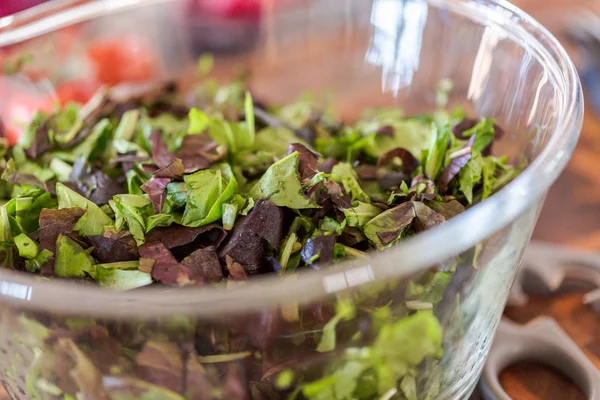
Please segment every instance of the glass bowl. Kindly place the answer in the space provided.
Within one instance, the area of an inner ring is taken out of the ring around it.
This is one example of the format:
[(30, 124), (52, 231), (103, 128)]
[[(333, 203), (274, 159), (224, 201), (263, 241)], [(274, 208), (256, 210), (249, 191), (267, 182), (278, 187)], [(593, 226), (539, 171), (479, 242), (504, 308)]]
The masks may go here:
[[(318, 0), (295, 3), (264, 2), (262, 10), (255, 1), (242, 10), (211, 8), (209, 2), (165, 0), (54, 1), (14, 16), (0, 19), (0, 59), (5, 61), (24, 56), (30, 59), (18, 74), (0, 76), (0, 115), (26, 118), (67, 89), (76, 94), (89, 90), (90, 82), (128, 81), (137, 86), (156, 79), (185, 78), (201, 54), (211, 52), (215, 57), (215, 73), (225, 80), (243, 68), (249, 69), (252, 92), (267, 102), (284, 103), (307, 91), (333, 93), (335, 111), (349, 121), (369, 107), (394, 106), (413, 114), (435, 108), (437, 83), (447, 78), (455, 84), (448, 104), (465, 106), (473, 115), (495, 117), (506, 133), (495, 147), (495, 152), (529, 164), (522, 174), (496, 194), (453, 219), (366, 260), (285, 277), (258, 278), (240, 286), (174, 290), (159, 288), (117, 293), (82, 285), (36, 278), (6, 269), (0, 270), (0, 378), (13, 399), (320, 399), (467, 399), (476, 384), (511, 285), (547, 191), (569, 159), (581, 129), (583, 104), (580, 84), (573, 65), (559, 43), (533, 19), (504, 0)], [(126, 53), (110, 61), (121, 74), (109, 75), (88, 51), (91, 43), (126, 41)], [(428, 306), (415, 301), (416, 288), (438, 298)], [(446, 282), (439, 286), (432, 271), (445, 271)], [(319, 346), (326, 336), (334, 341), (326, 352)]]

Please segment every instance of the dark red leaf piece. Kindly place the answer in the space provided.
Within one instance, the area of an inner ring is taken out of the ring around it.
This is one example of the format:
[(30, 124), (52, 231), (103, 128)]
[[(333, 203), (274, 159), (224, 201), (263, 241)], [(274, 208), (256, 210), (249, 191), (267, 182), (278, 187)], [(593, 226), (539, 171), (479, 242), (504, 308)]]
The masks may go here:
[(201, 278), (193, 276), (193, 272), (190, 268), (179, 263), (163, 243), (159, 241), (148, 242), (139, 248), (139, 253), (142, 258), (155, 260), (152, 269), (152, 278), (167, 285), (174, 286), (182, 286), (201, 282)]
[[(333, 260), (333, 252), (336, 241), (336, 235), (326, 235), (313, 238), (309, 238), (303, 248), (302, 247), (301, 256), (302, 260), (306, 263), (330, 264)], [(315, 261), (311, 262), (311, 260), (316, 254), (318, 257)]]
[(122, 184), (115, 180), (111, 179), (105, 174), (101, 171), (98, 170), (94, 172), (94, 176), (96, 181), (96, 190), (95, 188), (88, 199), (98, 205), (106, 204), (110, 200), (116, 195), (122, 193), (123, 189)]
[(126, 163), (142, 163), (150, 160), (150, 158), (145, 156), (138, 156), (134, 153), (135, 154), (123, 154), (111, 159), (110, 162), (111, 165), (115, 165), (121, 163), (125, 164)]
[(225, 154), (216, 153), (217, 145), (208, 135), (186, 135), (183, 140), (180, 150), (175, 154), (169, 151), (166, 144), (162, 138), (160, 131), (156, 130), (150, 134), (150, 141), (152, 148), (152, 154), (154, 162), (160, 169), (166, 168), (175, 158), (179, 158), (183, 164), (185, 173), (192, 173), (202, 169), (206, 169), (215, 161), (224, 158)]
[(169, 164), (162, 168), (161, 168), (154, 172), (154, 178), (162, 178), (177, 179), (181, 178), (185, 171), (184, 165), (181, 159), (175, 157)]
[(154, 229), (146, 235), (146, 242), (160, 241), (169, 249), (175, 249), (193, 243), (196, 248), (201, 247), (206, 247), (212, 245), (218, 248), (227, 234), (221, 225), (211, 224), (195, 228), (186, 227), (175, 224), (168, 227), (160, 227)]
[(108, 263), (128, 261), (136, 261), (138, 258), (126, 245), (123, 241), (116, 239), (100, 236), (90, 236), (86, 239), (94, 249), (92, 252), (92, 256), (100, 262), (103, 263)]
[(67, 186), (76, 191), (93, 202), (98, 205), (106, 204), (110, 200), (117, 194), (123, 193), (123, 187), (121, 183), (108, 177), (105, 173), (98, 169), (91, 167), (84, 158), (80, 158), (75, 161)]
[(280, 328), (282, 322), (281, 313), (277, 308), (270, 310), (264, 310), (252, 316), (246, 327), (247, 333), (254, 348), (264, 351), (270, 347), (276, 338), (276, 335)]
[(32, 142), (28, 149), (25, 150), (26, 155), (30, 158), (36, 158), (52, 148), (48, 135), (49, 127), (49, 120), (47, 119), (37, 128)]
[(359, 165), (356, 169), (357, 174), (360, 179), (365, 180), (377, 180), (378, 176), (378, 167), (373, 165), (369, 165), (365, 164), (366, 165)]
[(249, 384), (250, 395), (252, 400), (279, 400), (281, 396), (273, 385), (266, 382), (250, 381)]
[(325, 180), (324, 183), (328, 195), (333, 203), (339, 207), (344, 208), (349, 208), (352, 206), (351, 202), (351, 198), (343, 192), (341, 185), (333, 181)]
[(243, 265), (247, 273), (251, 274), (255, 272), (259, 269), (263, 262), (266, 249), (265, 244), (269, 244), (273, 249), (278, 250), (280, 246), (283, 235), (283, 227), (284, 217), (283, 210), (267, 200), (259, 200), (247, 217), (242, 220), (234, 229), (230, 239), (219, 253), (219, 257), (224, 260), (227, 255), (235, 261)]
[(393, 127), (389, 125), (383, 125), (385, 126), (381, 126), (376, 132), (376, 135), (381, 136), (395, 137), (394, 136), (395, 131)]
[(385, 189), (389, 189), (394, 187), (398, 187), (401, 183), (407, 180), (407, 176), (404, 172), (400, 171), (390, 172), (383, 175), (377, 180), (381, 188)]
[(223, 278), (223, 274), (219, 260), (215, 249), (212, 245), (211, 247), (203, 248), (197, 250), (193, 252), (180, 263), (191, 269), (193, 276), (200, 276), (206, 282), (220, 282)]
[(457, 200), (452, 200), (443, 202), (433, 201), (425, 202), (429, 207), (438, 213), (444, 216), (446, 220), (448, 220), (453, 217), (460, 214), (465, 211), (465, 207)]
[(247, 227), (236, 227), (231, 238), (220, 251), (218, 256), (222, 259), (229, 257), (236, 262), (242, 265), (248, 275), (254, 274), (258, 271), (266, 253), (266, 241)]
[(333, 166), (334, 166), (340, 162), (336, 159), (331, 157), (322, 161), (318, 167), (318, 171), (319, 170), (326, 173), (331, 173)]
[(303, 145), (299, 143), (294, 143), (289, 145), (286, 156), (295, 152), (299, 152), (299, 158), (298, 171), (302, 180), (308, 180), (312, 178), (318, 171), (317, 167), (318, 163), (319, 154), (314, 152)]
[(175, 157), (175, 155), (169, 151), (166, 144), (163, 139), (159, 130), (154, 130), (151, 134), (149, 138), (152, 149), (152, 155), (154, 163), (160, 168), (163, 168), (170, 164)]
[(227, 370), (224, 381), (222, 391), (222, 398), (225, 399), (248, 400), (248, 392), (244, 370), (240, 363), (227, 363)]
[[(40, 226), (38, 232), (40, 245), (41, 249), (45, 249), (50, 251), (55, 254), (56, 252), (56, 243), (57, 239), (60, 234), (72, 234), (74, 225), (85, 212), (85, 210), (78, 208), (65, 208), (61, 209), (42, 209), (40, 214), (39, 221)], [(53, 258), (42, 266), (41, 275), (53, 275), (54, 265), (54, 260)]]
[(166, 196), (166, 188), (171, 179), (167, 178), (158, 178), (154, 177), (145, 183), (140, 187), (149, 197), (153, 205), (155, 213), (159, 214), (161, 212)]
[(393, 242), (398, 237), (399, 233), (399, 231), (393, 231), (388, 232), (377, 232), (377, 236), (381, 241), (383, 245), (387, 245)]
[(206, 370), (198, 361), (196, 357), (189, 356), (186, 361), (185, 379), (186, 389), (187, 387), (186, 395), (189, 400), (207, 400), (213, 398), (213, 394), (215, 391)]
[(453, 134), (459, 139), (467, 139), (462, 134), (466, 131), (471, 129), (476, 126), (479, 121), (476, 119), (469, 118), (465, 118), (453, 127), (452, 130)]
[(442, 214), (438, 213), (428, 206), (421, 202), (416, 201), (412, 203), (415, 213), (415, 226), (418, 231), (422, 231), (433, 227), (442, 223), (446, 221), (445, 217)]
[(461, 151), (464, 150), (464, 154), (461, 155), (452, 159), (449, 164), (442, 172), (438, 180), (438, 189), (440, 194), (445, 193), (450, 183), (455, 176), (457, 176), (462, 169), (468, 162), (472, 156), (471, 146), (473, 145), (476, 135), (477, 134), (472, 134), (467, 143)]
[(401, 159), (402, 163), (402, 168), (405, 175), (409, 177), (412, 176), (413, 172), (417, 169), (419, 165), (419, 161), (407, 150), (403, 148), (398, 147), (389, 151), (380, 157), (377, 164), (380, 167), (386, 164), (394, 158), (397, 157)]
[(248, 276), (243, 266), (239, 263), (233, 260), (230, 256), (225, 257), (226, 261), (227, 269), (229, 273), (229, 278), (235, 280), (243, 280), (241, 281), (247, 280)]
[(279, 250), (283, 236), (283, 232), (284, 214), (283, 209), (266, 200), (258, 200), (255, 204), (252, 210), (239, 226), (240, 229), (247, 229), (255, 233), (261, 238), (267, 241), (275, 250)]
[(384, 246), (391, 243), (398, 238), (402, 231), (412, 223), (415, 217), (415, 213), (412, 202), (405, 202), (387, 211), (389, 220), (394, 222), (393, 226), (389, 226), (389, 230), (377, 232), (377, 235)]
[(188, 135), (184, 137), (180, 149), (175, 155), (182, 160), (184, 167), (186, 173), (191, 173), (203, 169), (208, 168), (213, 162), (225, 159), (226, 153), (217, 151), (218, 144), (208, 135), (204, 134), (198, 134), (194, 135)]
[(358, 244), (367, 240), (366, 236), (362, 232), (361, 230), (355, 227), (346, 226), (342, 234), (339, 239), (339, 242), (347, 246), (354, 247)]
[(177, 393), (182, 393), (184, 373), (183, 363), (184, 359), (183, 354), (179, 346), (174, 343), (158, 341), (147, 341), (142, 351), (135, 356), (135, 370), (137, 375), (144, 380)]

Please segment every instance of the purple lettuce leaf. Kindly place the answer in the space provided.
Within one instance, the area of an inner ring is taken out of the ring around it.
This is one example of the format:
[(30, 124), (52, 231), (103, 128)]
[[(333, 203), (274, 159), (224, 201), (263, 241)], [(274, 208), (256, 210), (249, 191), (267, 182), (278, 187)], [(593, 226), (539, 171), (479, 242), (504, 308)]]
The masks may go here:
[(154, 210), (156, 214), (160, 214), (163, 207), (164, 202), (166, 198), (166, 189), (168, 184), (172, 180), (168, 178), (159, 178), (153, 177), (141, 186), (140, 187), (149, 197), (153, 205)]
[(204, 282), (212, 283), (221, 281), (223, 278), (223, 272), (221, 266), (215, 247), (211, 246), (205, 248), (201, 248), (193, 252), (188, 256), (182, 260), (181, 264), (188, 267), (192, 272), (193, 276), (200, 276)]
[(336, 241), (336, 235), (325, 235), (314, 238), (309, 238), (301, 251), (301, 257), (304, 262), (308, 264), (318, 263), (324, 265), (331, 263), (333, 260), (333, 252)]
[(300, 175), (301, 180), (308, 180), (314, 176), (318, 171), (318, 159), (320, 155), (312, 151), (302, 144), (298, 143), (294, 143), (289, 145), (288, 150), (286, 156), (291, 154), (295, 152), (299, 153), (298, 171)]

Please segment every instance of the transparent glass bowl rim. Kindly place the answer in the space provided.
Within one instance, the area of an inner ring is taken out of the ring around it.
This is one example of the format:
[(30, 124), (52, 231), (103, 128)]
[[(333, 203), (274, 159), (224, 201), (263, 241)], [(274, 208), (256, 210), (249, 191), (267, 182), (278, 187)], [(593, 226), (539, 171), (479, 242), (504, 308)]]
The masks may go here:
[[(411, 274), (465, 251), (506, 226), (541, 199), (566, 165), (574, 148), (581, 129), (583, 117), (583, 100), (580, 82), (574, 66), (563, 47), (543, 26), (518, 8), (503, 0), (424, 0), (429, 4), (461, 14), (487, 26), (497, 26), (542, 60), (550, 79), (554, 80), (557, 111), (561, 116), (545, 147), (524, 172), (504, 188), (486, 200), (438, 227), (421, 233), (383, 252), (374, 254), (367, 260), (348, 261), (322, 271), (308, 271), (282, 277), (276, 275), (253, 278), (244, 284), (233, 287), (149, 288), (126, 292), (108, 291), (95, 286), (35, 277), (5, 269), (0, 272), (0, 295), (2, 301), (33, 310), (110, 318), (167, 317), (176, 314), (207, 316), (229, 312), (248, 312), (275, 307), (279, 304), (312, 301), (344, 289)], [(85, 3), (75, 0), (64, 0), (46, 4), (13, 16), (0, 19), (0, 46), (17, 42), (52, 31), (58, 28), (130, 8), (177, 0), (95, 0)]]

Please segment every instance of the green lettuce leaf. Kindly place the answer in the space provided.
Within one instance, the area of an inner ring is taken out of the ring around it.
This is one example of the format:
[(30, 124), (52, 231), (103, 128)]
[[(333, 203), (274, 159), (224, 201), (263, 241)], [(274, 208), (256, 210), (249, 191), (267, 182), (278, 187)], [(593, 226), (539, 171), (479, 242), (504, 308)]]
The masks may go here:
[(31, 273), (35, 273), (40, 271), (43, 264), (50, 260), (54, 255), (52, 252), (46, 249), (42, 249), (36, 256), (34, 259), (29, 259), (25, 261), (26, 270)]
[(356, 310), (353, 304), (346, 300), (339, 300), (336, 304), (336, 313), (334, 317), (330, 319), (324, 327), (321, 339), (317, 348), (317, 352), (326, 352), (333, 351), (336, 346), (336, 326), (342, 321), (347, 321), (353, 319), (356, 314)]
[[(377, 335), (371, 346), (360, 348), (351, 347), (334, 360), (330, 373), (315, 381), (302, 384), (300, 391), (308, 400), (347, 400), (367, 398), (385, 398), (388, 393), (397, 390), (399, 381), (403, 380), (399, 387), (411, 396), (413, 388), (411, 380), (414, 369), (428, 357), (439, 357), (442, 352), (442, 330), (438, 320), (430, 310), (420, 311), (396, 321), (392, 317), (387, 306), (379, 310), (388, 312), (376, 313), (383, 315)], [(373, 325), (377, 324), (373, 313)]]
[(68, 182), (73, 169), (71, 165), (55, 157), (51, 161), (49, 165), (50, 169), (52, 170), (59, 182)]
[[(148, 138), (153, 130), (159, 130), (164, 134), (160, 135), (167, 145), (168, 151), (175, 153), (180, 149), (184, 138), (188, 134), (190, 121), (187, 119), (179, 119), (172, 114), (164, 113), (152, 118), (145, 116), (141, 117), (141, 125), (145, 125), (144, 132), (144, 137)], [(150, 150), (150, 145), (144, 147), (148, 150)]]
[(222, 192), (224, 188), (223, 181), (220, 170), (209, 169), (199, 171), (191, 175), (185, 176), (186, 194), (186, 205), (182, 220), (183, 225), (190, 225), (193, 223), (200, 223), (208, 214)]
[(373, 157), (378, 158), (389, 151), (399, 147), (406, 149), (412, 154), (417, 155), (427, 148), (429, 143), (432, 132), (428, 124), (417, 119), (407, 118), (400, 109), (396, 109), (368, 110), (356, 124), (356, 128), (363, 132), (375, 132), (380, 128), (390, 126), (393, 130), (393, 136), (381, 135), (376, 136), (373, 141), (368, 143), (365, 148), (365, 152)]
[(255, 199), (263, 199), (268, 200), (280, 207), (286, 207), (296, 209), (319, 208), (319, 206), (311, 201), (304, 193), (298, 174), (299, 152), (295, 152), (275, 163), (268, 169), (250, 191), (249, 196)]
[(255, 135), (255, 123), (254, 106), (252, 97), (250, 93), (246, 91), (244, 107), (245, 113), (245, 118), (248, 132), (248, 136), (250, 139), (248, 143), (250, 147), (254, 145)]
[(57, 252), (54, 267), (54, 275), (63, 278), (83, 278), (89, 274), (93, 279), (96, 275), (94, 261), (90, 254), (93, 248), (85, 250), (77, 243), (67, 236), (60, 234), (57, 240), (56, 247)]
[(37, 111), (31, 121), (27, 126), (19, 138), (18, 142), (18, 146), (24, 149), (29, 149), (33, 143), (35, 139), (37, 130), (48, 118), (48, 114), (42, 111)]
[(400, 388), (406, 399), (407, 400), (418, 400), (417, 394), (416, 383), (415, 377), (411, 375), (408, 375), (403, 378), (401, 383)]
[[(43, 186), (38, 184), (41, 183), (47, 182), (56, 176), (53, 171), (49, 166), (41, 165), (33, 161), (28, 160), (22, 147), (17, 146), (12, 146), (12, 160), (9, 160), (3, 173), (2, 178), (12, 183), (21, 185), (25, 183), (28, 184), (35, 184), (41, 187)], [(34, 178), (38, 181), (37, 183), (26, 181), (22, 182), (23, 178), (21, 178), (30, 176)]]
[(408, 283), (406, 293), (407, 299), (430, 303), (435, 306), (442, 299), (444, 292), (452, 277), (453, 273), (442, 271), (436, 272), (426, 272), (423, 276), (418, 279), (412, 280)]
[(228, 164), (222, 164), (216, 169), (211, 169), (199, 171), (191, 175), (185, 176), (185, 181), (187, 196), (185, 210), (182, 219), (182, 224), (191, 227), (197, 227), (209, 224), (218, 220), (223, 216), (223, 204), (232, 198), (238, 191), (238, 185), (231, 168)]
[(465, 196), (470, 205), (473, 201), (473, 190), (476, 184), (481, 180), (483, 160), (480, 153), (474, 152), (468, 163), (463, 167), (459, 173), (459, 182), (460, 190)]
[(223, 228), (227, 230), (231, 230), (234, 226), (238, 211), (238, 204), (234, 202), (232, 203), (224, 203), (222, 206), (222, 216)]
[[(96, 281), (102, 286), (111, 289), (121, 291), (125, 291), (149, 285), (153, 282), (151, 275), (145, 272), (140, 271), (136, 269), (134, 270), (115, 268), (110, 268), (110, 265), (105, 265), (103, 266), (97, 266), (96, 271), (97, 269)], [(113, 263), (116, 264), (124, 264), (122, 263)]]
[(431, 310), (422, 310), (395, 323), (384, 325), (381, 329), (372, 347), (372, 354), (374, 359), (375, 369), (378, 380), (379, 393), (382, 394), (391, 388), (396, 387), (398, 380), (408, 374), (410, 370), (421, 363), (426, 357), (439, 356), (441, 352), (442, 338), (442, 330), (439, 322)]
[(97, 123), (93, 128), (91, 133), (70, 152), (76, 158), (90, 159), (92, 156), (101, 152), (106, 148), (107, 141), (112, 129), (110, 121), (106, 118), (104, 118)]
[[(189, 119), (190, 123), (188, 133), (193, 134), (201, 133), (207, 130), (209, 134), (215, 142), (226, 147), (231, 154), (244, 150), (253, 149), (255, 138), (254, 115), (252, 111), (249, 116), (252, 121), (252, 126), (250, 120), (240, 123), (227, 121), (221, 117), (212, 117), (201, 111), (193, 107), (189, 113)], [(246, 101), (249, 105), (250, 109), (253, 109), (252, 100), (249, 94), (247, 94)], [(246, 104), (246, 108), (248, 108), (248, 104)]]
[(342, 184), (346, 192), (351, 196), (353, 201), (361, 201), (365, 203), (370, 203), (371, 199), (361, 187), (357, 179), (356, 172), (349, 163), (337, 163), (332, 169), (330, 176), (331, 180)]
[(292, 131), (283, 127), (279, 128), (273, 128), (269, 127), (261, 130), (256, 134), (255, 143), (253, 150), (254, 153), (261, 151), (271, 156), (284, 157), (287, 152), (289, 145), (293, 143), (300, 143), (310, 149), (310, 145), (301, 139)]
[(402, 237), (405, 230), (409, 229), (415, 217), (415, 211), (412, 202), (406, 202), (387, 210), (374, 217), (365, 224), (363, 230), (368, 239), (380, 250), (382, 250), (392, 245), (394, 242)]
[(495, 136), (495, 130), (494, 125), (496, 120), (492, 118), (484, 118), (480, 121), (472, 128), (463, 132), (462, 135), (466, 137), (469, 137), (476, 133), (476, 137), (472, 146), (473, 151), (477, 152), (481, 152), (491, 143)]
[(21, 234), (15, 236), (14, 241), (20, 256), (29, 260), (34, 259), (38, 255), (39, 251), (39, 244), (30, 238), (26, 234)]
[(347, 221), (348, 226), (362, 228), (369, 221), (373, 218), (381, 213), (382, 211), (380, 208), (368, 203), (361, 202), (353, 203), (353, 207), (349, 208), (342, 209)]
[(43, 208), (51, 209), (56, 207), (57, 202), (48, 192), (40, 192), (35, 194), (35, 197), (20, 197), (16, 198), (15, 207), (15, 217), (18, 224), (22, 227), (24, 231), (29, 233), (36, 231), (39, 227), (39, 219), (40, 213)]
[(153, 229), (157, 227), (163, 227), (170, 226), (172, 223), (177, 221), (176, 217), (171, 214), (166, 214), (160, 213), (162, 214), (157, 214), (149, 216), (146, 221), (146, 232), (150, 232)]
[(432, 133), (430, 141), (430, 145), (427, 151), (423, 152), (425, 156), (421, 163), (424, 167), (424, 171), (433, 182), (437, 177), (442, 168), (445, 158), (446, 151), (448, 146), (448, 142), (452, 134), (450, 125), (447, 123), (440, 125), (433, 123), (432, 126)]
[(482, 177), (483, 185), (481, 201), (487, 198), (492, 194), (493, 190), (494, 183), (496, 182), (496, 176), (495, 176), (497, 164), (495, 159), (492, 157), (484, 157), (482, 163)]
[(332, 218), (328, 217), (324, 217), (324, 219), (320, 221), (319, 228), (321, 231), (333, 233), (337, 235), (341, 235), (346, 227), (347, 221), (344, 219), (341, 223)]
[(130, 141), (132, 140), (136, 131), (137, 124), (139, 120), (141, 114), (139, 109), (132, 109), (134, 110), (129, 110), (124, 113), (115, 132), (115, 140), (119, 140)]
[(116, 220), (115, 227), (119, 232), (123, 228), (126, 222), (129, 231), (139, 246), (143, 244), (145, 239), (146, 225), (146, 219), (153, 214), (152, 202), (145, 195), (128, 194), (121, 194), (116, 196), (108, 202), (114, 212)]
[(106, 226), (112, 225), (112, 219), (95, 204), (85, 198), (61, 183), (57, 183), (56, 188), (59, 209), (76, 207), (86, 210), (86, 212), (75, 225), (74, 229), (84, 236), (90, 236), (103, 235)]

